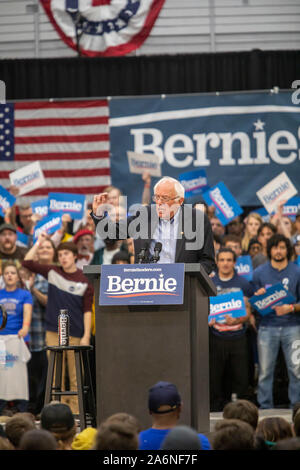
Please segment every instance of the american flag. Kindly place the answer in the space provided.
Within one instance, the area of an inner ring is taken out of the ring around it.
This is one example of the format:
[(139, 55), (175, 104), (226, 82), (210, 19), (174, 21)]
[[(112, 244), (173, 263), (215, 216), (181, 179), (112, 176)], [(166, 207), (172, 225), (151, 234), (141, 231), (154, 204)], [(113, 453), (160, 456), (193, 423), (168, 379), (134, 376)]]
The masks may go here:
[(49, 192), (63, 192), (83, 194), (87, 195), (87, 200), (91, 200), (93, 195), (100, 192), (110, 183), (109, 136), (109, 108), (106, 100), (78, 100), (76, 101), (43, 101), (8, 103), (0, 106), (0, 184), (7, 189), (10, 185), (9, 173), (35, 161), (39, 161), (46, 181), (46, 186), (35, 190), (21, 197), (23, 202), (30, 202), (47, 196)]

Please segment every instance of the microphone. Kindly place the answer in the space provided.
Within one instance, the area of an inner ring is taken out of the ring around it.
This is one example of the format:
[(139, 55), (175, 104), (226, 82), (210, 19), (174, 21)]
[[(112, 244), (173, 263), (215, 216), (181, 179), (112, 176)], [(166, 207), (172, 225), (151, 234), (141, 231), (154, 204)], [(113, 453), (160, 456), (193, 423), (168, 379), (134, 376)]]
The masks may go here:
[(148, 253), (148, 249), (147, 247), (143, 247), (140, 251), (138, 255), (138, 263), (141, 264), (145, 262), (146, 261), (146, 257)]
[(161, 242), (157, 242), (155, 245), (154, 250), (154, 254), (152, 258), (152, 260), (155, 264), (156, 263), (158, 262), (160, 258), (159, 253), (161, 252), (162, 248), (162, 244)]

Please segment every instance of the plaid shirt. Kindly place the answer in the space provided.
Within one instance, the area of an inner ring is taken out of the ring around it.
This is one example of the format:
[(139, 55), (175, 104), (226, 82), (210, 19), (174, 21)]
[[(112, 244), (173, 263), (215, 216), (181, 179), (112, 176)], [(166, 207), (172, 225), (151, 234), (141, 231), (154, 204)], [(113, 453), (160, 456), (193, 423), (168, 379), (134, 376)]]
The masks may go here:
[[(44, 350), (46, 346), (45, 337), (45, 317), (46, 307), (41, 304), (33, 294), (33, 304), (32, 319), (29, 333), (30, 335), (29, 348), (31, 352), (36, 352)], [(46, 294), (48, 293), (48, 281), (44, 277), (39, 274), (35, 276), (34, 288), (40, 291), (41, 293)]]

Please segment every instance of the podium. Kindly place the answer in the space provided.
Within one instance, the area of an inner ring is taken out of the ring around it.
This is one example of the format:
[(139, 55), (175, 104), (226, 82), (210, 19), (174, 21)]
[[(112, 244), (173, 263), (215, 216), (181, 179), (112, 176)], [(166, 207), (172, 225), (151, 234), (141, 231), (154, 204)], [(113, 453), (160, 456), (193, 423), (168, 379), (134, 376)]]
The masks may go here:
[(216, 287), (199, 263), (184, 264), (184, 301), (183, 305), (99, 306), (99, 292), (101, 272), (101, 265), (93, 265), (85, 266), (83, 271), (93, 284), (95, 291), (95, 313), (96, 327), (95, 344), (96, 366), (96, 392), (97, 424), (116, 412), (124, 412), (134, 415), (139, 421), (143, 430), (151, 426), (151, 417), (148, 411), (148, 389), (158, 381), (172, 382), (177, 386), (183, 402), (180, 424), (186, 424), (203, 433), (209, 432), (209, 342), (208, 330), (209, 296), (216, 296)]

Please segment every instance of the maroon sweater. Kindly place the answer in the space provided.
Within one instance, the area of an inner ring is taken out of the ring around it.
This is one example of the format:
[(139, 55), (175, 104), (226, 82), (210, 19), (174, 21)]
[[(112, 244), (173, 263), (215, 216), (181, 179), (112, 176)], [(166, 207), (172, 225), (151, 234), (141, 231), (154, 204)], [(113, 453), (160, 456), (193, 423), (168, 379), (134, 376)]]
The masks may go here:
[(39, 273), (48, 280), (48, 299), (46, 309), (46, 319), (45, 317), (46, 330), (56, 332), (58, 331), (58, 317), (60, 309), (67, 309), (70, 316), (70, 336), (81, 338), (84, 332), (83, 314), (92, 310), (94, 290), (92, 285), (82, 271), (78, 269), (75, 273), (65, 273), (61, 267), (54, 265), (46, 265), (27, 260), (22, 263), (24, 267), (35, 273)]

